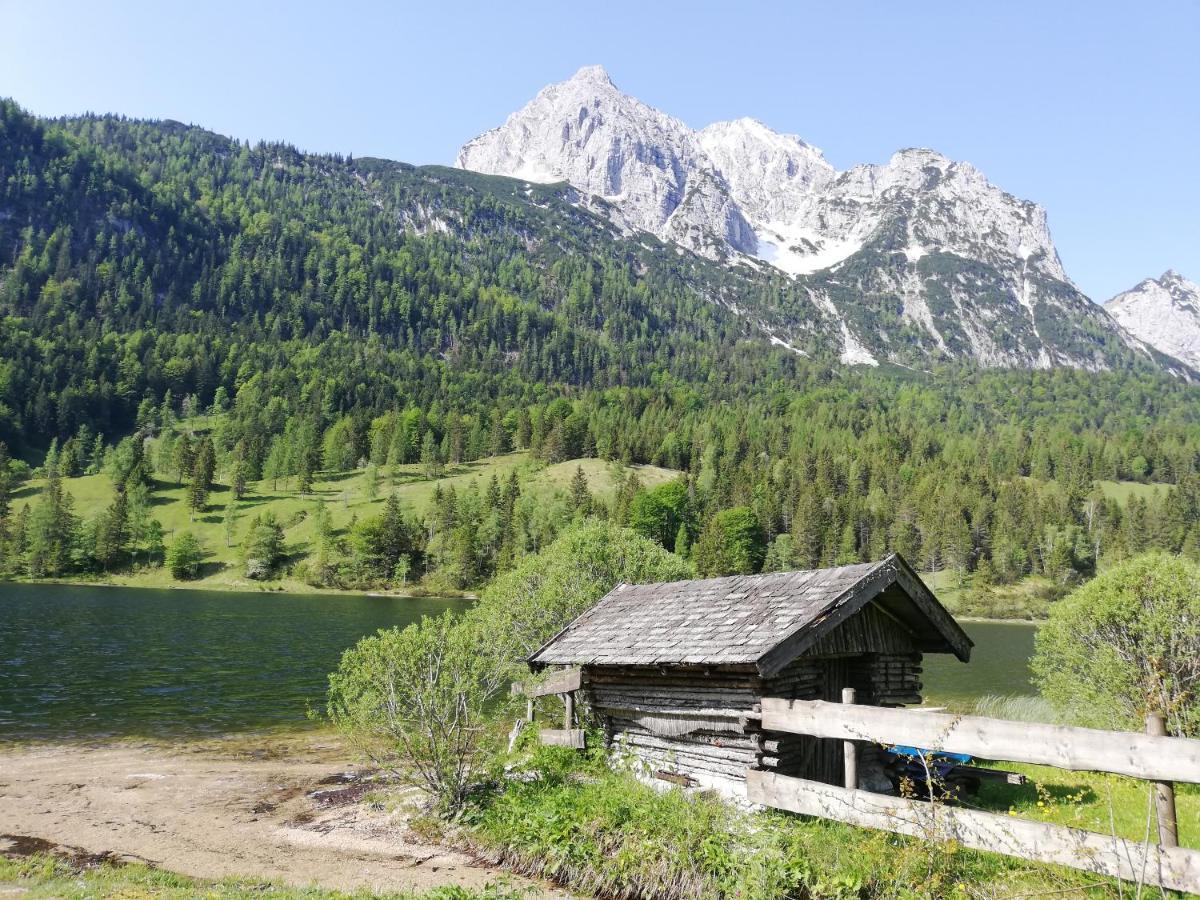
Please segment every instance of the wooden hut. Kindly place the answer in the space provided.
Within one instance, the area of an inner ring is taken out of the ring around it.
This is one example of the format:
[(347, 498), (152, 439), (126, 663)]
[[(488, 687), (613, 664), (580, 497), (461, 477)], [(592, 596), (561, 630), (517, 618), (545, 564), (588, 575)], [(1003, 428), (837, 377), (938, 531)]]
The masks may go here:
[[(680, 784), (713, 788), (743, 798), (746, 769), (766, 766), (780, 773), (841, 785), (843, 777), (841, 742), (761, 730), (761, 698), (841, 700), (843, 687), (855, 688), (858, 703), (892, 706), (920, 703), (922, 653), (951, 653), (966, 662), (973, 643), (903, 559), (895, 554), (880, 562), (814, 570), (636, 585), (622, 583), (530, 657), (530, 668), (579, 667), (579, 697), (601, 723), (614, 750), (626, 756), (644, 776)], [(880, 790), (868, 756), (859, 767), (864, 787)]]

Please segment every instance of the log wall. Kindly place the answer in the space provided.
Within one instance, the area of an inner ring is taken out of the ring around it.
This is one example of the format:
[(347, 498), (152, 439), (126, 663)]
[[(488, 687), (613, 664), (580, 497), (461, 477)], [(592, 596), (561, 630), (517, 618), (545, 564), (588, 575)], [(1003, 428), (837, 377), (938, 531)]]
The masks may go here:
[(612, 666), (586, 667), (583, 691), (586, 703), (604, 727), (611, 748), (634, 765), (645, 777), (715, 788), (743, 799), (746, 770), (761, 768), (781, 774), (834, 784), (842, 784), (843, 750), (841, 741), (787, 732), (765, 732), (762, 727), (761, 699), (765, 697), (838, 701), (843, 687), (855, 687), (861, 703), (892, 706), (920, 702), (920, 656), (904, 627), (873, 606), (866, 608), (772, 677), (764, 680), (752, 668)]

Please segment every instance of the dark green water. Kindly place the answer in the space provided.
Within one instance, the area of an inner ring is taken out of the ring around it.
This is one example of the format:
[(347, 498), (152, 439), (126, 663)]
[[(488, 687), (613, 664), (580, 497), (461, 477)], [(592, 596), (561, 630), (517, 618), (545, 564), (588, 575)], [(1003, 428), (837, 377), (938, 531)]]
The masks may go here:
[(462, 600), (219, 592), (0, 584), (0, 741), (119, 736), (191, 736), (305, 725), (307, 707), (322, 704), (328, 673), (337, 666), (341, 653), (367, 633), (467, 606)]
[(989, 694), (1016, 696), (1033, 695), (1037, 693), (1032, 684), (1028, 663), (1033, 653), (1036, 627), (1025, 623), (967, 622), (962, 626), (975, 643), (969, 664), (964, 664), (949, 654), (926, 654), (923, 661), (924, 695), (931, 704), (948, 706), (957, 711), (972, 711), (976, 699)]
[[(221, 592), (0, 584), (0, 741), (123, 736), (193, 736), (306, 725), (308, 708), (321, 705), (328, 675), (344, 650), (368, 633), (468, 605), (459, 600)], [(977, 645), (967, 666), (946, 655), (925, 656), (925, 695), (931, 703), (969, 711), (979, 695), (1032, 695), (1027, 663), (1033, 648), (1033, 626), (1013, 623), (965, 623)]]

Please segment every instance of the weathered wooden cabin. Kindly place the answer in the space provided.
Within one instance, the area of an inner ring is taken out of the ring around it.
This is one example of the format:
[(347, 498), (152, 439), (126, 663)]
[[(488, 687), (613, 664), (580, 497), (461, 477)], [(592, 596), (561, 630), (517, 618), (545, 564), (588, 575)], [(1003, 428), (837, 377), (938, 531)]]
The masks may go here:
[[(530, 668), (579, 667), (580, 700), (601, 723), (614, 750), (627, 756), (645, 777), (711, 788), (742, 798), (747, 768), (768, 767), (777, 773), (842, 784), (842, 742), (762, 730), (760, 704), (763, 697), (840, 701), (843, 687), (857, 690), (856, 702), (888, 706), (920, 703), (922, 653), (950, 653), (967, 662), (973, 642), (902, 558), (895, 554), (880, 562), (816, 570), (638, 585), (621, 584), (529, 658)], [(864, 788), (879, 777), (867, 758), (858, 768)]]

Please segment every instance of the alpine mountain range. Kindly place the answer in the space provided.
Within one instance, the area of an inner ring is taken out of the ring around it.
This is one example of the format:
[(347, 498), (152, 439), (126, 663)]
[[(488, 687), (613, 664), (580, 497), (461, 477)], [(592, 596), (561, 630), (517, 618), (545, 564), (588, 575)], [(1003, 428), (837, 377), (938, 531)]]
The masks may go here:
[(928, 149), (900, 149), (884, 164), (862, 164), (839, 172), (808, 142), (746, 117), (697, 129), (620, 91), (601, 66), (587, 66), (565, 82), (549, 85), (500, 126), (465, 143), (455, 161), (458, 168), (540, 184), (567, 183), (573, 203), (603, 215), (626, 239), (663, 241), (663, 252), (690, 253), (727, 268), (734, 279), (704, 279), (696, 288), (741, 316), (770, 341), (808, 355), (835, 351), (843, 363), (923, 366), (937, 360), (973, 361), (984, 367), (1048, 368), (1066, 366), (1096, 371), (1149, 364), (1190, 378), (1200, 366), (1200, 287), (1173, 272), (1145, 281), (1100, 307), (1073, 285), (1054, 246), (1044, 208), (994, 186), (977, 168)]

